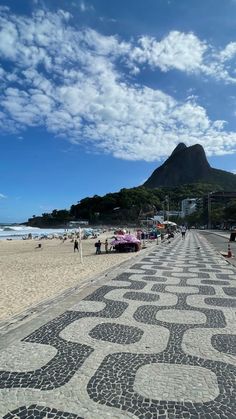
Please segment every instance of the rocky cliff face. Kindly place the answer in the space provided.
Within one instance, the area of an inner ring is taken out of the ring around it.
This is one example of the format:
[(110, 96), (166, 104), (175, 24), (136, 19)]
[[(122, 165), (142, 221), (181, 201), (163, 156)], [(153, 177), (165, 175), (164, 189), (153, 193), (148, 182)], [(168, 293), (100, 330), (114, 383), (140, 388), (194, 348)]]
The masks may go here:
[(211, 168), (206, 158), (205, 152), (202, 146), (198, 144), (188, 147), (181, 142), (174, 150), (171, 155), (161, 166), (156, 169), (144, 184), (144, 186), (151, 189), (164, 186), (169, 187), (202, 182), (203, 183), (211, 183), (223, 186), (227, 190), (236, 190), (236, 175), (229, 172)]

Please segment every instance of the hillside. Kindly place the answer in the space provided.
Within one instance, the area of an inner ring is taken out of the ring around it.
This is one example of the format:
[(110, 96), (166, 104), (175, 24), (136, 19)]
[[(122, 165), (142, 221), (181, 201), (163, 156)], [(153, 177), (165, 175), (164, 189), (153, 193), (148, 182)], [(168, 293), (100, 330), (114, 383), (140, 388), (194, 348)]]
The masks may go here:
[(169, 204), (170, 210), (179, 210), (181, 200), (187, 197), (201, 197), (213, 190), (213, 187), (218, 190), (222, 190), (222, 188), (214, 186), (210, 184), (200, 184), (195, 184), (183, 185), (171, 188), (167, 187), (152, 189), (141, 187), (129, 189), (122, 189), (116, 193), (109, 193), (102, 197), (97, 195), (93, 197), (87, 197), (83, 199), (77, 204), (71, 206), (70, 210), (53, 210), (52, 213), (46, 213), (39, 217), (33, 217), (28, 220), (28, 225), (42, 227), (64, 225), (70, 220), (88, 220), (90, 224), (113, 224), (117, 225), (137, 223), (141, 219), (145, 219), (154, 215), (158, 210), (162, 210), (165, 204), (167, 194), (169, 198)]
[(160, 187), (173, 187), (185, 184), (206, 183), (222, 187), (225, 191), (236, 190), (236, 175), (229, 172), (217, 169), (211, 167), (207, 160), (203, 147), (198, 144), (188, 147), (181, 142), (175, 149), (167, 160), (159, 167), (155, 170), (144, 184), (144, 187), (152, 189)]
[(166, 196), (168, 196), (169, 206), (169, 210), (179, 210), (181, 200), (190, 197), (200, 198), (212, 191), (236, 191), (236, 176), (228, 172), (211, 167), (207, 160), (203, 147), (197, 144), (188, 148), (184, 143), (180, 143), (174, 150), (169, 158), (159, 167), (155, 170), (143, 186), (129, 189), (124, 188), (115, 193), (109, 193), (102, 197), (97, 195), (93, 197), (86, 197), (76, 204), (71, 206), (70, 210), (53, 210), (52, 213), (46, 213), (39, 217), (29, 218), (28, 225), (42, 227), (64, 225), (71, 220), (88, 220), (90, 224), (121, 224), (135, 223), (152, 216), (166, 205)]

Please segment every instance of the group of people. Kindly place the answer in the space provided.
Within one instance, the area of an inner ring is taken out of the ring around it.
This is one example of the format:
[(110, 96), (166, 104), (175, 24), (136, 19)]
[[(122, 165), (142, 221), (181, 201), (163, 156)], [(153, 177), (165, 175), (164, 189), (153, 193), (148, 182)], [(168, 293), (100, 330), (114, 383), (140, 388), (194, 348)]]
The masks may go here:
[[(106, 239), (104, 243), (102, 243), (99, 239), (95, 244), (96, 252), (94, 253), (99, 254), (101, 254), (101, 248), (102, 244), (104, 244), (105, 248), (105, 253), (108, 253), (109, 252), (108, 248), (109, 244), (108, 245), (108, 240)], [(79, 243), (77, 239), (75, 239), (74, 242), (74, 252), (78, 251), (79, 253)]]
[(105, 253), (108, 253), (108, 240), (106, 239), (104, 243), (102, 243), (99, 239), (95, 244), (96, 252), (94, 253), (99, 254), (101, 254), (101, 248), (102, 244), (104, 244), (105, 248)]
[[(95, 254), (101, 254), (101, 248), (102, 244), (104, 244), (105, 249), (105, 253), (108, 253), (109, 251), (108, 246), (109, 248), (108, 240), (106, 239), (104, 243), (102, 243), (99, 239), (96, 243), (95, 241), (95, 245), (94, 245), (96, 249)], [(182, 234), (182, 239), (185, 239), (186, 231), (187, 229), (185, 225), (182, 225), (180, 228), (181, 236)], [(74, 239), (74, 252), (78, 251), (79, 253), (79, 243), (77, 239)], [(174, 235), (172, 232), (168, 231), (168, 239), (174, 236)]]

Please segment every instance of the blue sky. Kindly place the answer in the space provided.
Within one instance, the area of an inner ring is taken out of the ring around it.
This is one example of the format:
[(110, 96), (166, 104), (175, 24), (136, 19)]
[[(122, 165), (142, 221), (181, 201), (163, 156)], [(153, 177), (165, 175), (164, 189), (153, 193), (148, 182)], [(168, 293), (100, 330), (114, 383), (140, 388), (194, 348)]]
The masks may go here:
[(205, 148), (211, 166), (236, 173), (236, 0), (95, 0), (91, 1), (77, 0), (0, 0), (0, 87), (1, 91), (0, 112), (0, 222), (22, 222), (34, 214), (39, 215), (57, 209), (68, 208), (86, 196), (101, 195), (142, 184), (173, 150), (180, 141), (188, 145), (199, 143)]

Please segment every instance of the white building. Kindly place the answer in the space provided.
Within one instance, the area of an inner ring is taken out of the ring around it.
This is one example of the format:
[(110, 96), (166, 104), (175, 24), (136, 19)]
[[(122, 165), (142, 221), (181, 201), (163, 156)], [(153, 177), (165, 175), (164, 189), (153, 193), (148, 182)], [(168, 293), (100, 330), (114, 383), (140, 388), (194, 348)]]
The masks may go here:
[(158, 211), (157, 215), (154, 216), (154, 220), (157, 221), (155, 220), (159, 221), (159, 218), (161, 218), (160, 223), (162, 222), (169, 217), (181, 217), (183, 212), (174, 210), (170, 210), (168, 211)]
[(196, 211), (197, 203), (198, 199), (196, 198), (187, 198), (181, 201), (181, 210), (182, 216), (183, 218), (191, 214)]
[(68, 223), (68, 227), (71, 228), (77, 228), (81, 226), (85, 226), (89, 225), (89, 222), (87, 220), (83, 220), (79, 221), (79, 220), (77, 221), (71, 221)]

